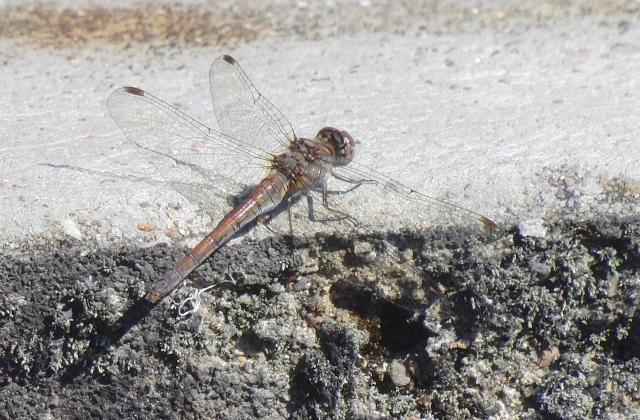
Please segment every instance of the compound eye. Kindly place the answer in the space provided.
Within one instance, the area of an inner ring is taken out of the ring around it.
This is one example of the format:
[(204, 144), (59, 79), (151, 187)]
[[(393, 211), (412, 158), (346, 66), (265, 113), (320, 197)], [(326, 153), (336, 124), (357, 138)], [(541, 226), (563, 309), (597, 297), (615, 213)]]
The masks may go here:
[(355, 142), (351, 136), (345, 131), (340, 131), (331, 127), (324, 127), (318, 134), (318, 139), (322, 138), (326, 142), (330, 143), (334, 150), (336, 158), (341, 158), (339, 165), (346, 165), (352, 160), (355, 153)]
[(355, 143), (354, 139), (350, 136), (348, 132), (344, 131), (340, 131), (341, 136), (344, 143), (344, 147), (347, 148), (351, 149), (355, 148)]
[(327, 140), (330, 140), (331, 144), (340, 148), (344, 147), (345, 141), (340, 131), (334, 128), (330, 127), (324, 127), (320, 131)]
[(332, 140), (334, 144), (335, 145), (341, 149), (345, 148), (346, 143), (344, 138), (339, 131), (334, 129), (332, 132)]

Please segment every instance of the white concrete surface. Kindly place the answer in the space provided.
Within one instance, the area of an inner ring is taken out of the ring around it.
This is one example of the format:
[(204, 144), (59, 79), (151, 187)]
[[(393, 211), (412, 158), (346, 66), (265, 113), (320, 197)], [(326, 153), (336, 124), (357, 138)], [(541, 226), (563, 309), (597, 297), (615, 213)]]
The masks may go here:
[[(61, 234), (104, 241), (128, 239), (150, 243), (169, 240), (162, 230), (175, 225), (195, 239), (212, 227), (207, 217), (164, 185), (147, 181), (157, 175), (133, 149), (108, 113), (106, 99), (111, 91), (126, 84), (143, 88), (211, 127), (216, 127), (206, 80), (210, 63), (220, 54), (230, 54), (239, 61), (258, 89), (287, 116), (301, 136), (310, 137), (326, 124), (347, 130), (360, 142), (357, 159), (430, 195), (475, 210), (506, 227), (521, 220), (546, 219), (556, 214), (636, 214), (638, 209), (633, 198), (640, 185), (640, 144), (637, 138), (640, 124), (640, 30), (600, 24), (596, 16), (503, 33), (488, 28), (469, 33), (407, 35), (386, 33), (357, 33), (318, 41), (270, 37), (229, 50), (213, 47), (148, 49), (105, 44), (66, 48), (26, 48), (14, 39), (0, 39), (0, 239), (6, 242), (29, 236)], [(613, 205), (604, 194), (622, 188), (633, 199)], [(149, 234), (136, 228), (141, 221), (159, 226)], [(175, 214), (166, 212), (180, 204)], [(424, 224), (439, 222), (431, 217)]]

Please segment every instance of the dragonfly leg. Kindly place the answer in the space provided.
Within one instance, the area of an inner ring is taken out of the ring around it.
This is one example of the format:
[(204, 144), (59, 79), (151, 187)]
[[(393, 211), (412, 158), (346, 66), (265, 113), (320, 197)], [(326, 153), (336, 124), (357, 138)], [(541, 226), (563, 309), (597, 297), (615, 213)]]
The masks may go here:
[(326, 222), (340, 221), (347, 220), (357, 227), (358, 223), (357, 220), (351, 216), (345, 211), (335, 207), (329, 204), (328, 196), (332, 193), (328, 189), (325, 181), (322, 186), (322, 205), (329, 214), (327, 217), (319, 218), (315, 215), (319, 214), (315, 209), (313, 198), (307, 193), (307, 198), (309, 213), (309, 219), (313, 221)]
[(361, 180), (357, 180), (340, 175), (332, 171), (331, 174), (333, 177), (339, 180), (352, 185), (351, 187), (346, 190), (342, 191), (330, 192), (333, 193), (337, 193), (341, 194), (350, 192), (354, 190), (362, 185), (373, 185), (378, 184), (378, 181), (372, 180), (363, 179)]

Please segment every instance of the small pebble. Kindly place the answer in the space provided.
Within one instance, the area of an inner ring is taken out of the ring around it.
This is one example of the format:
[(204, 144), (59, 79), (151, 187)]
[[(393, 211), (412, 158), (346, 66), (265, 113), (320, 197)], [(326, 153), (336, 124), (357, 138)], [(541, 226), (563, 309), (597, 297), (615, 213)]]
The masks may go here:
[(172, 227), (173, 228), (168, 228), (164, 230), (164, 234), (170, 238), (173, 239), (178, 239), (182, 237), (183, 236), (177, 229)]
[(293, 289), (296, 291), (300, 291), (307, 290), (310, 286), (309, 281), (305, 278), (303, 277), (297, 282), (293, 285)]
[(153, 225), (155, 224), (144, 222), (142, 222), (137, 225), (137, 227), (138, 229), (145, 232), (150, 232), (156, 229), (156, 225)]
[(65, 233), (67, 235), (75, 239), (80, 240), (82, 239), (82, 235), (76, 224), (70, 219), (66, 219), (62, 221), (62, 226)]
[(531, 270), (535, 273), (541, 276), (546, 277), (550, 275), (551, 273), (551, 266), (547, 264), (541, 263), (532, 263), (530, 266)]
[(353, 245), (353, 250), (354, 254), (360, 256), (368, 253), (372, 251), (373, 250), (373, 246), (371, 243), (367, 242), (359, 241), (360, 242), (355, 242)]
[(389, 370), (388, 372), (390, 377), (392, 381), (397, 387), (401, 387), (406, 386), (410, 383), (410, 378), (407, 374), (406, 368), (402, 364), (397, 361), (393, 361), (389, 366)]
[(518, 229), (521, 236), (526, 237), (531, 237), (543, 239), (547, 233), (544, 223), (541, 219), (534, 220), (522, 221), (518, 224)]

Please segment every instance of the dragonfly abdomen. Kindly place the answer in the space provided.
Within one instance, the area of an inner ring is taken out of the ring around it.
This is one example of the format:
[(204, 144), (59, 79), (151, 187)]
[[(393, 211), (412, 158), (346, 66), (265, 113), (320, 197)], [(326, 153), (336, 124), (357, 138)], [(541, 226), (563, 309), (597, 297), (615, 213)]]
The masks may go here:
[(290, 188), (289, 178), (283, 173), (276, 173), (265, 178), (245, 200), (225, 216), (216, 227), (157, 282), (152, 287), (145, 299), (152, 303), (156, 303), (165, 296), (177, 288), (193, 270), (203, 263), (208, 257), (230, 239), (237, 232), (258, 217), (275, 209), (283, 200)]

